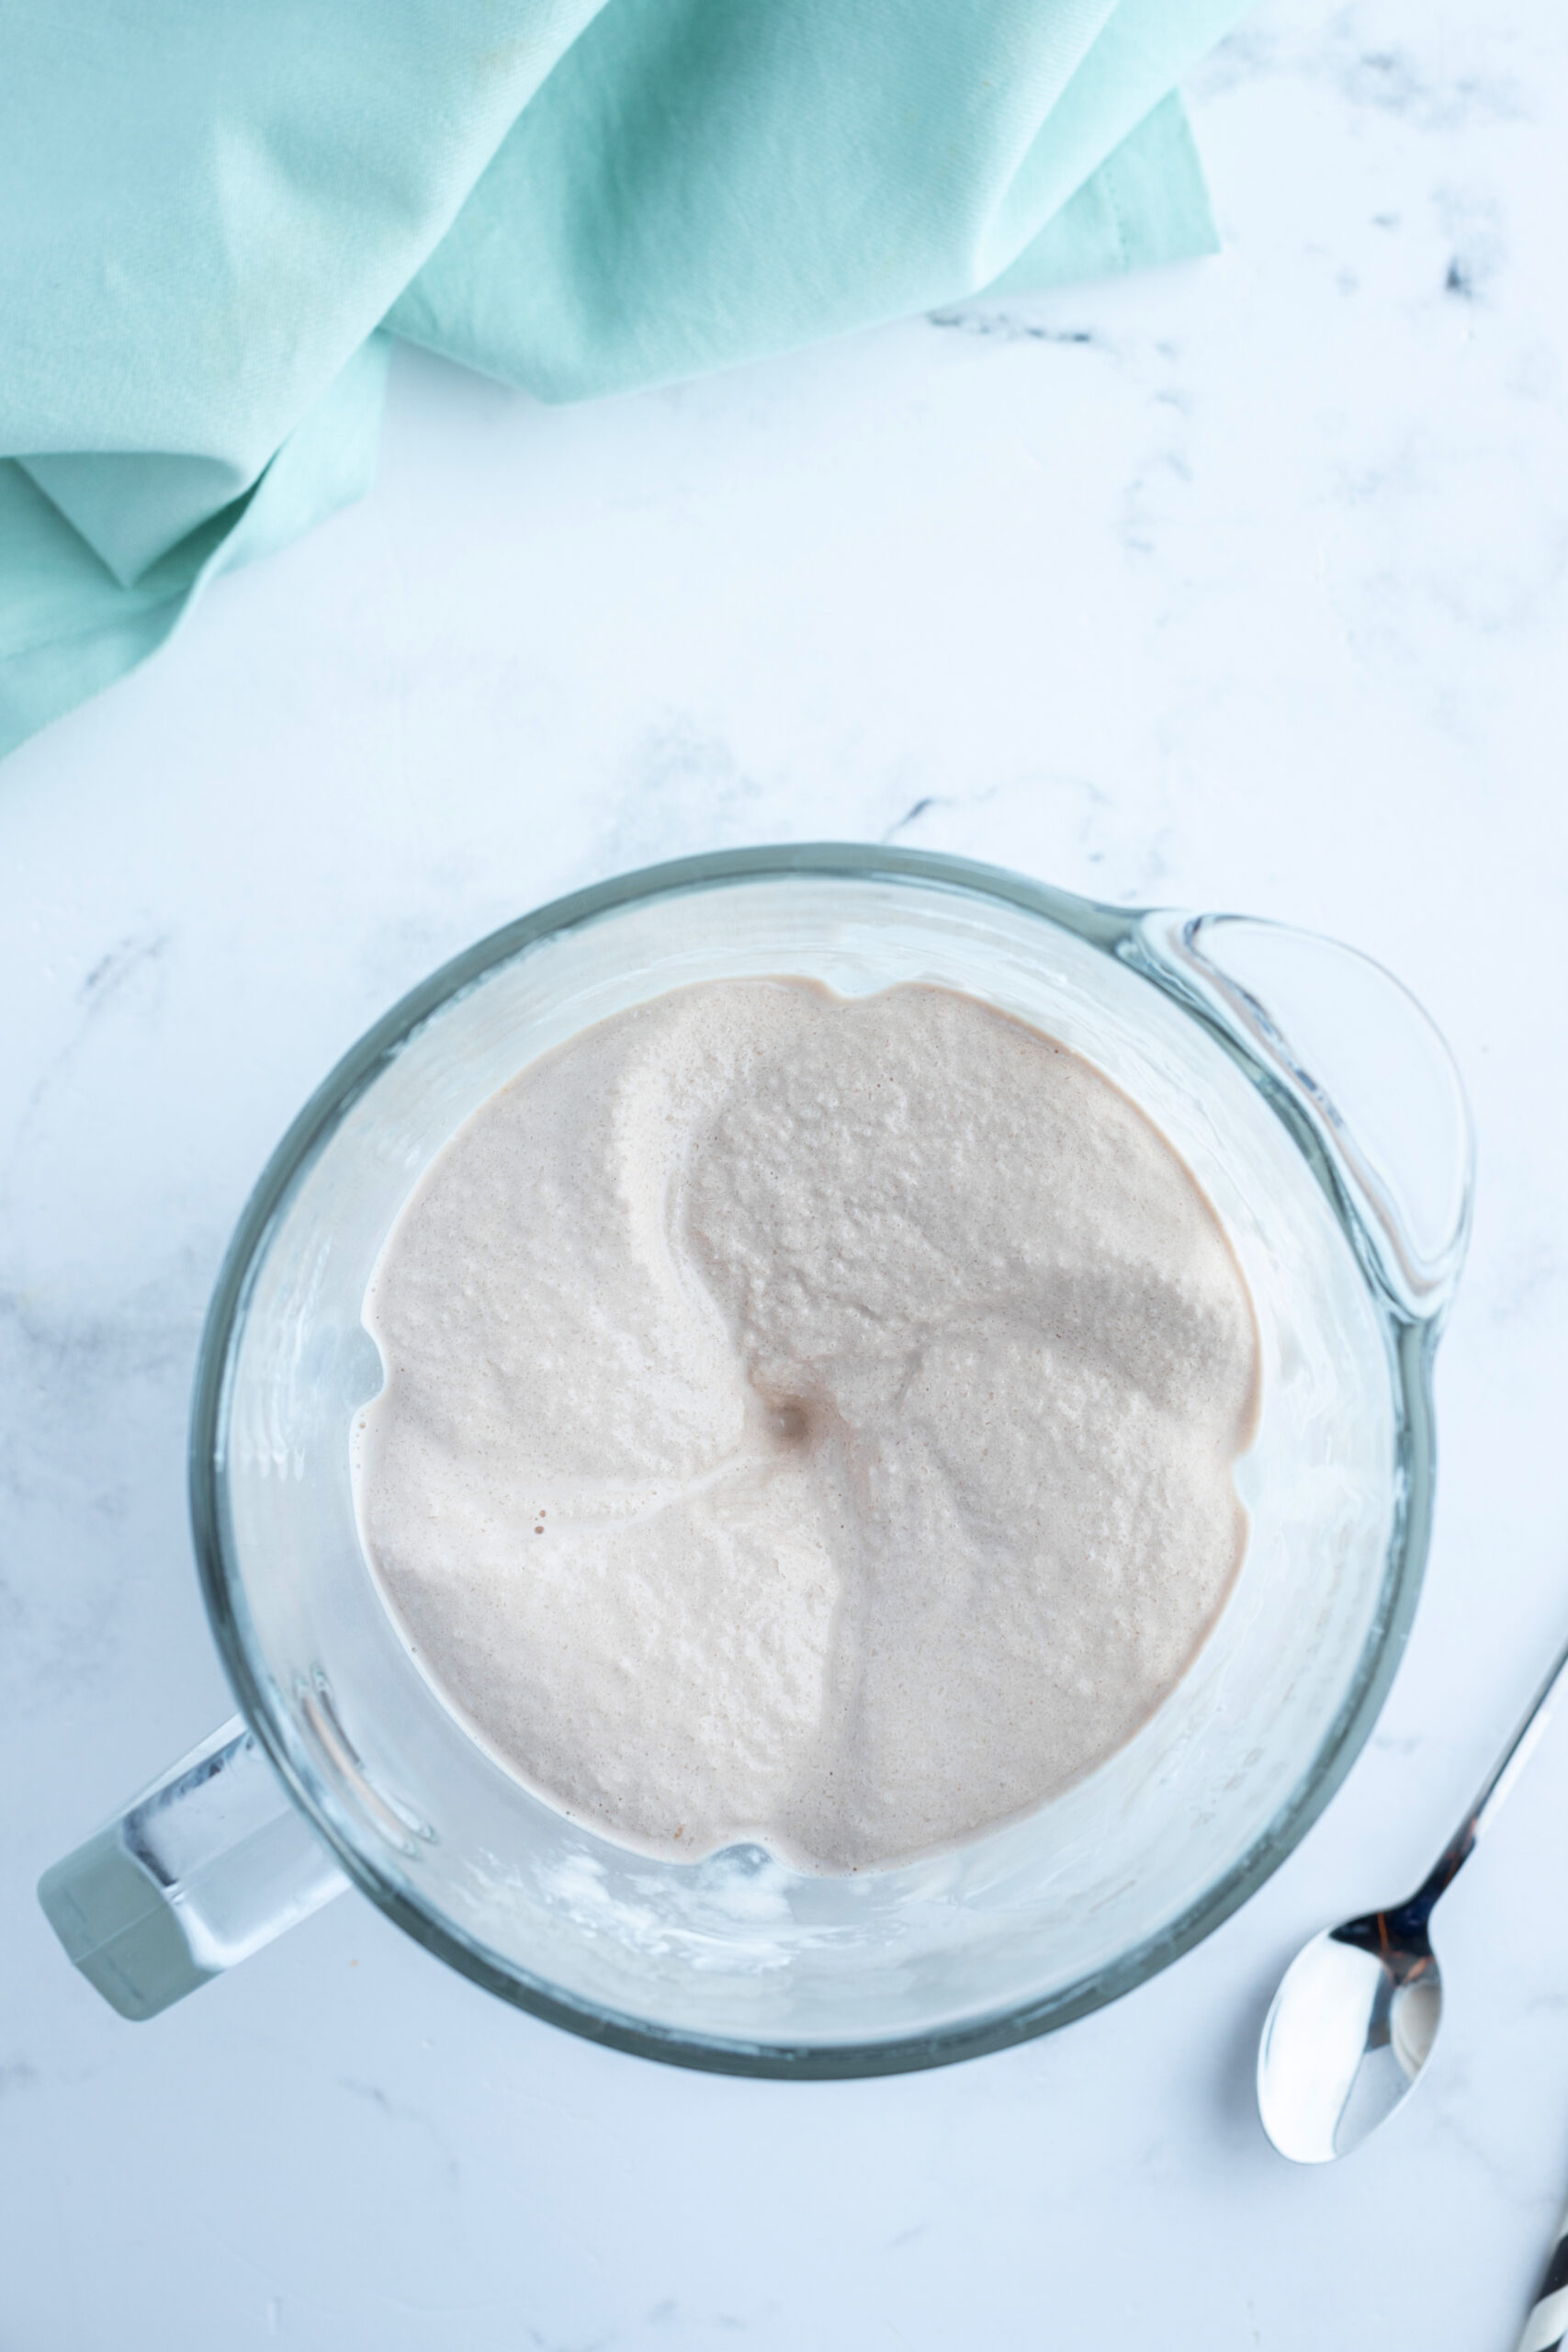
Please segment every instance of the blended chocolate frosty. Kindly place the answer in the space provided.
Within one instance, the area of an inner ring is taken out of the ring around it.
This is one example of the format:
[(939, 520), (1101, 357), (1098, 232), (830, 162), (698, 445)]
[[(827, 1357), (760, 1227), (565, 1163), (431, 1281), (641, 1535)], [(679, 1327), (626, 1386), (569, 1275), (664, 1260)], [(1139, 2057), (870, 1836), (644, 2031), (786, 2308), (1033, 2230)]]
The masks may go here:
[(847, 1000), (813, 982), (783, 978), (694, 985), (612, 1017), (529, 1066), (457, 1131), (413, 1193), (381, 1253), (366, 1302), (386, 1382), (354, 1430), (355, 1495), (367, 1555), (424, 1672), (466, 1725), (521, 1779), (569, 1816), (644, 1852), (691, 1859), (741, 1839), (817, 1870), (870, 1869), (957, 1843), (1038, 1806), (1125, 1744), (1186, 1671), (1225, 1601), (1247, 1537), (1232, 1467), (1254, 1427), (1260, 1358), (1249, 1293), (1213, 1209), (1173, 1147), (1115, 1086), (1058, 1041), (964, 994), (919, 984)]

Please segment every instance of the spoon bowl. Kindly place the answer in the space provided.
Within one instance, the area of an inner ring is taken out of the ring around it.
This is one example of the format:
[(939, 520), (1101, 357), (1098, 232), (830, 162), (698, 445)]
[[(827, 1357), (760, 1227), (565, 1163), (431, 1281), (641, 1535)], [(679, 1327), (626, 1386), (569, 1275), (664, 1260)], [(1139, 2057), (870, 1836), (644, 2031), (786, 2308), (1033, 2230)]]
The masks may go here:
[(1352, 2150), (1401, 2106), (1427, 2064), (1441, 2018), (1442, 1982), (1429, 1937), (1430, 1914), (1501, 1807), (1543, 1733), (1568, 1676), (1567, 1642), (1454, 1835), (1416, 1894), (1401, 1905), (1357, 1917), (1314, 1937), (1300, 1952), (1281, 1981), (1264, 2023), (1258, 2061), (1257, 2089), (1259, 2114), (1269, 2137), (1282, 2154), (1301, 2163), (1325, 2163)]
[(1264, 2128), (1280, 2153), (1300, 2163), (1324, 2163), (1350, 2153), (1410, 2095), (1431, 2052), (1442, 2014), (1441, 1977), (1420, 1905), (1415, 1901), (1393, 1911), (1366, 1915), (1315, 1936), (1299, 1953), (1278, 1988), (1263, 2029), (1258, 2065), (1258, 2099)]

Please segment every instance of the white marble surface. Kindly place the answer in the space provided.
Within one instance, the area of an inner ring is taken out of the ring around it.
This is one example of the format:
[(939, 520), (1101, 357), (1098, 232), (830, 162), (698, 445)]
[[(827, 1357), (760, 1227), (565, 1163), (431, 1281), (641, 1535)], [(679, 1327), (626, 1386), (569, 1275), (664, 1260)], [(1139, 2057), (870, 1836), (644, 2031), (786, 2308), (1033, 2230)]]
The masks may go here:
[[(1562, 275), (1565, 34), (1546, 0), (1488, 10), (1381, 0), (1330, 14), (1294, 0), (1259, 8), (1190, 93), (1228, 243), (1223, 259), (1136, 282), (945, 314), (684, 390), (558, 413), (413, 356), (397, 366), (380, 485), (367, 504), (215, 594), (152, 668), (21, 751), (0, 774), (0, 1726), (8, 1769), (0, 2006), (0, 2341), (12, 2352), (290, 2345), (364, 2352), (1070, 2347), (1135, 2341), (1207, 2352), (1328, 2352), (1389, 2339), (1433, 2352), (1508, 2352), (1568, 2177), (1568, 1724), (1559, 1727), (1440, 1917), (1450, 2004), (1433, 2080), (1381, 2139), (1343, 2167), (1294, 2171), (1263, 2143), (1249, 2094), (1256, 2029), (1280, 1967), (1309, 1929), (1404, 1886), (1442, 1838), (1568, 1618), (1568, 1471), (1562, 1441), (1568, 1209), (1562, 1059), (1568, 854), (1562, 755), (1568, 464)], [(1345, 935), (1404, 974), (1450, 1035), (1475, 1099), (1483, 1168), (1472, 1262), (1440, 1363), (1443, 1487), (1426, 1599), (1383, 1724), (1329, 1813), (1269, 1887), (1196, 1953), (1115, 2007), (1032, 2046), (940, 2074), (835, 2087), (733, 2084), (605, 2054), (510, 2010), (441, 1969), (354, 1896), (152, 2026), (124, 2026), (71, 1973), (31, 1901), (35, 1875), (115, 1801), (228, 1710), (191, 1571), (182, 1490), (185, 1403), (206, 1289), (247, 1186), (296, 1105), (367, 1022), (437, 959), (514, 912), (626, 865), (724, 842), (890, 834), (1001, 862), (1104, 897), (1245, 907)]]

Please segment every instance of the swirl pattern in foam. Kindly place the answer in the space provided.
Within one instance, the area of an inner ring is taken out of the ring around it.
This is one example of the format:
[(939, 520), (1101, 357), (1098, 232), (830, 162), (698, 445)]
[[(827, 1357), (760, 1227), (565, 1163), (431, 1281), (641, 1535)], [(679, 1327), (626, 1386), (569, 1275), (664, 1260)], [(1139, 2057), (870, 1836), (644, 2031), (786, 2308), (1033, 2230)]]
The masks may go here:
[(466, 1724), (515, 1774), (572, 1817), (642, 1850), (692, 1859), (745, 1838), (807, 1868), (863, 1870), (962, 1841), (1041, 1804), (1131, 1738), (1188, 1668), (1225, 1601), (1246, 1539), (1232, 1469), (1257, 1416), (1258, 1339), (1245, 1281), (1212, 1206), (1174, 1148), (1118, 1088), (1058, 1041), (960, 992), (913, 985), (846, 1001), (813, 981), (705, 982), (615, 1015), (528, 1067), (455, 1134), (413, 1193), (379, 1258), (366, 1303), (386, 1381), (355, 1429), (355, 1489), (367, 1555), (423, 1670)]

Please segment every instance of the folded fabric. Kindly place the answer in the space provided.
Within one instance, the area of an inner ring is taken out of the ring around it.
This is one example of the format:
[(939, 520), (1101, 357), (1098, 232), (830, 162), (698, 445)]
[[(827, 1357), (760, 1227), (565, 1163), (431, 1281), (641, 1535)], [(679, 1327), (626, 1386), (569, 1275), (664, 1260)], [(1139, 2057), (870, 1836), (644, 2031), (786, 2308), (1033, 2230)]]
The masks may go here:
[(0, 7), (0, 752), (114, 679), (161, 644), (212, 573), (251, 559), (364, 492), (373, 467), (389, 333), (557, 401), (654, 384), (1002, 287), (1043, 286), (1214, 249), (1208, 200), (1174, 82), (1235, 15), (1240, 0), (276, 0), (265, 11), (213, 9), (203, 0), (51, 0)]

